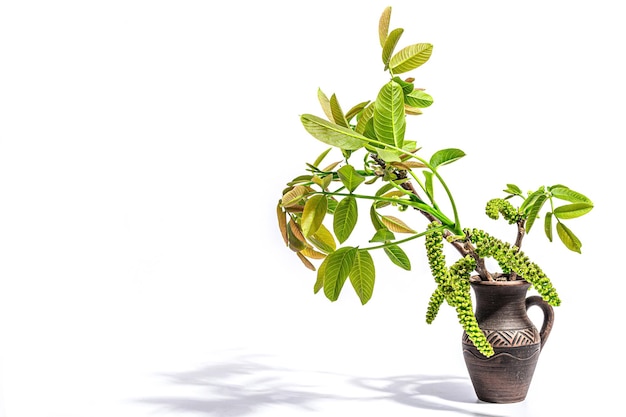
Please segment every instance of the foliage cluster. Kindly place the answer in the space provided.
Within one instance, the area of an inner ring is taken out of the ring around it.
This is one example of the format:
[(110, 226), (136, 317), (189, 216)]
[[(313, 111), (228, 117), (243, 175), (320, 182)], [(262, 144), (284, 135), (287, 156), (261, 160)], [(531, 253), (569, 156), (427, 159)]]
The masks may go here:
[[(426, 312), (427, 322), (432, 322), (444, 301), (456, 310), (460, 324), (482, 353), (488, 356), (494, 352), (476, 323), (471, 302), (469, 280), (473, 273), (483, 280), (526, 279), (550, 305), (558, 305), (560, 300), (550, 281), (540, 268), (521, 251), (522, 240), (542, 216), (545, 235), (552, 242), (554, 229), (559, 239), (568, 249), (581, 253), (581, 242), (564, 222), (588, 213), (594, 206), (588, 197), (561, 184), (540, 187), (526, 194), (516, 185), (507, 183), (504, 196), (487, 201), (485, 212), (492, 219), (503, 219), (518, 229), (514, 244), (505, 243), (481, 230), (462, 227), (452, 192), (441, 174), (442, 168), (465, 157), (461, 149), (449, 148), (436, 151), (429, 158), (423, 157), (415, 141), (405, 139), (407, 117), (418, 115), (433, 103), (432, 96), (414, 85), (414, 78), (401, 78), (397, 76), (418, 68), (429, 60), (434, 46), (427, 43), (412, 44), (395, 52), (404, 29), (389, 30), (391, 10), (388, 6), (378, 21), (382, 63), (390, 78), (380, 89), (374, 100), (360, 102), (344, 112), (335, 93), (329, 97), (318, 89), (318, 96), (325, 118), (306, 113), (301, 116), (301, 122), (308, 133), (318, 140), (331, 146), (307, 166), (307, 173), (296, 177), (287, 183), (277, 206), (278, 223), (285, 243), (309, 269), (317, 271), (314, 293), (321, 291), (332, 301), (337, 300), (348, 278), (363, 305), (371, 299), (375, 281), (375, 264), (370, 252), (381, 249), (392, 263), (405, 270), (411, 270), (410, 258), (401, 245), (424, 236), (426, 253), (436, 285)], [(370, 202), (367, 222), (372, 228), (368, 246), (343, 246), (364, 214), (359, 212), (358, 201)], [(427, 222), (422, 232), (410, 226), (400, 216), (410, 208), (422, 213)], [(461, 258), (448, 267), (443, 251), (445, 241), (453, 246)], [(434, 196), (442, 190), (452, 213), (444, 213)], [(491, 273), (485, 266), (485, 258), (494, 258), (502, 270)], [(341, 160), (322, 164), (332, 149), (341, 151)], [(515, 200), (520, 202), (517, 207), (511, 203)]]

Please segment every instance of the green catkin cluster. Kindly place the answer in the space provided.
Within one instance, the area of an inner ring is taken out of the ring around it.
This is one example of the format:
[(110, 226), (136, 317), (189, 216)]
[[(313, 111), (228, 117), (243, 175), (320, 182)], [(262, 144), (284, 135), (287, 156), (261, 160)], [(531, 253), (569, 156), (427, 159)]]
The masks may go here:
[(522, 219), (522, 215), (513, 206), (509, 201), (504, 199), (499, 198), (495, 198), (488, 201), (485, 209), (486, 215), (492, 219), (497, 220), (501, 214), (505, 220), (507, 220), (509, 224), (513, 224), (517, 222)]
[[(426, 320), (430, 325), (435, 318), (444, 300), (451, 306), (455, 308), (459, 322), (471, 340), (480, 352), (487, 356), (493, 355), (493, 349), (480, 329), (474, 315), (470, 291), (469, 277), (476, 265), (474, 259), (470, 256), (460, 259), (447, 269), (445, 256), (443, 252), (443, 234), (439, 231), (435, 231), (426, 236), (426, 250), (432, 274), (437, 284), (437, 288), (431, 296), (426, 314)], [(439, 225), (434, 222), (429, 225), (429, 229)]]
[(493, 257), (503, 268), (514, 272), (533, 285), (542, 298), (552, 306), (556, 306), (560, 305), (561, 301), (557, 293), (549, 279), (537, 264), (533, 263), (523, 252), (518, 251), (517, 247), (511, 245), (489, 235), (482, 230), (474, 229), (466, 229), (464, 231), (469, 240), (476, 245), (476, 249), (479, 256), (484, 257)]

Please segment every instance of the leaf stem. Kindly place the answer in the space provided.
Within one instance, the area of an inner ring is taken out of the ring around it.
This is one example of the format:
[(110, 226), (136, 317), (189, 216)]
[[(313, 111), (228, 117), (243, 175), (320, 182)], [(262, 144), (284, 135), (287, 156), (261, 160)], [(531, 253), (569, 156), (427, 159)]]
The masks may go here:
[(410, 200), (403, 200), (396, 198), (390, 198), (349, 193), (342, 193), (326, 191), (313, 191), (315, 192), (308, 194), (311, 195), (319, 194), (346, 197), (350, 196), (357, 198), (385, 202), (402, 204), (407, 206), (414, 207), (420, 210), (428, 213), (433, 216), (443, 224), (448, 229), (456, 233), (455, 225), (446, 215), (426, 204)]
[(444, 225), (432, 228), (425, 231), (401, 240), (386, 243), (381, 245), (370, 247), (363, 248), (359, 247), (360, 250), (364, 250), (366, 251), (384, 248), (399, 245), (415, 239), (429, 234), (438, 231), (447, 229)]

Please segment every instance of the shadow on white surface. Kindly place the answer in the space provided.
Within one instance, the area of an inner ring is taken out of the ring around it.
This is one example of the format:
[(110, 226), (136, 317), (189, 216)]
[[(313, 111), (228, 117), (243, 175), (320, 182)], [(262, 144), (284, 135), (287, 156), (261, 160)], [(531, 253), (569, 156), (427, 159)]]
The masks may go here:
[(403, 409), (413, 412), (418, 409), (440, 412), (444, 415), (487, 417), (499, 417), (499, 414), (477, 412), (471, 408), (480, 407), (468, 378), (453, 376), (409, 375), (371, 378), (321, 371), (301, 370), (267, 364), (262, 361), (263, 356), (247, 355), (203, 367), (194, 371), (163, 374), (172, 391), (182, 392), (180, 395), (164, 396), (139, 399), (141, 403), (157, 406), (161, 413), (190, 413), (198, 415), (239, 417), (263, 414), (266, 410), (274, 414), (279, 408), (306, 413), (341, 409), (350, 412), (355, 412), (383, 408)]

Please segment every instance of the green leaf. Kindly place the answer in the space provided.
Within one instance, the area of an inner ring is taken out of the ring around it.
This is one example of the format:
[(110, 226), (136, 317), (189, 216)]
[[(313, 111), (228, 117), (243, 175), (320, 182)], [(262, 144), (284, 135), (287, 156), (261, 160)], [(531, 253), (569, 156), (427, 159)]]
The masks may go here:
[(301, 251), (306, 247), (306, 243), (302, 233), (296, 223), (290, 220), (287, 228), (288, 246), (292, 251), (297, 252)]
[(562, 219), (570, 219), (579, 217), (587, 213), (592, 210), (594, 204), (588, 203), (572, 203), (574, 204), (569, 204), (558, 207), (554, 210), (554, 214), (557, 218)]
[(332, 112), (331, 108), (330, 101), (326, 95), (324, 94), (322, 90), (318, 88), (318, 101), (319, 101), (324, 113), (330, 122), (335, 122)]
[(430, 95), (419, 89), (415, 89), (410, 93), (405, 96), (405, 103), (412, 107), (420, 108), (424, 108), (428, 107), (433, 104), (433, 99)]
[(390, 183), (386, 183), (383, 185), (376, 191), (375, 196), (377, 196), (378, 197), (383, 195), (389, 191), (396, 188)]
[(379, 20), (379, 38), (381, 47), (384, 47), (388, 34), (390, 22), (391, 12), (392, 8), (389, 6), (384, 9), (384, 10)]
[(336, 124), (345, 127), (350, 127), (346, 119), (342, 109), (335, 94), (333, 94), (330, 99), (331, 113), (332, 111), (333, 119)]
[(403, 148), (403, 143), (406, 126), (406, 119), (404, 111), (404, 97), (402, 88), (399, 84), (392, 80), (383, 86), (380, 91), (375, 102), (374, 115), (374, 131), (379, 141), (399, 148)]
[(400, 38), (404, 31), (404, 29), (398, 28), (389, 33), (385, 41), (382, 51), (382, 59), (384, 66), (385, 64), (385, 69), (388, 68), (389, 62), (397, 44)]
[(387, 229), (384, 226), (376, 231), (376, 232), (370, 241), (369, 240), (370, 243), (377, 242), (385, 243), (389, 241), (395, 240), (395, 236), (392, 232)]
[(430, 164), (434, 170), (436, 168), (439, 166), (449, 164), (465, 156), (465, 154), (462, 150), (453, 148), (449, 148), (447, 149), (440, 150), (434, 153), (430, 160)]
[(324, 292), (328, 299), (332, 301), (336, 301), (346, 280), (352, 269), (358, 249), (351, 247), (343, 247), (328, 255), (324, 275)]
[(366, 106), (360, 114), (358, 118), (357, 124), (355, 128), (355, 131), (360, 134), (365, 134), (366, 127), (368, 123), (372, 118), (374, 113), (375, 106), (374, 103), (376, 102), (372, 102)]
[(327, 155), (330, 151), (333, 148), (328, 148), (321, 154), (317, 157), (315, 161), (312, 165), (317, 168), (319, 167), (319, 165)]
[(426, 192), (428, 196), (431, 201), (434, 201), (434, 194), (433, 177), (433, 173), (429, 171), (424, 171)]
[(357, 222), (358, 216), (358, 209), (356, 199), (353, 197), (348, 196), (341, 200), (335, 209), (333, 223), (333, 228), (335, 235), (340, 243), (342, 243), (349, 238)]
[(556, 226), (558, 236), (565, 246), (572, 251), (579, 253), (581, 253), (581, 247), (582, 245), (580, 241), (573, 233), (570, 229), (560, 222), (558, 222)]
[(288, 183), (286, 184), (289, 185), (295, 185), (304, 183), (309, 182), (313, 179), (313, 176), (311, 175), (300, 175)]
[(555, 186), (548, 189), (554, 197), (567, 201), (575, 203), (592, 203), (591, 200), (582, 194), (572, 190), (564, 186)]
[(333, 236), (329, 230), (322, 224), (315, 233), (308, 237), (308, 241), (312, 244), (318, 249), (326, 254), (334, 252), (336, 248), (336, 243)]
[(397, 76), (396, 76), (392, 78), (392, 80), (399, 84), (402, 88), (403, 89), (403, 93), (405, 97), (414, 90), (414, 85), (412, 82), (408, 82), (404, 80)]
[(408, 72), (424, 64), (430, 57), (432, 53), (433, 45), (428, 43), (420, 43), (405, 47), (392, 57), (389, 64), (392, 73), (397, 74)]
[(328, 204), (326, 196), (322, 195), (314, 195), (308, 199), (305, 205), (301, 220), (301, 225), (304, 236), (307, 237), (317, 232), (323, 221), (327, 211)]
[(529, 209), (541, 195), (545, 195), (545, 188), (542, 186), (536, 191), (532, 193), (527, 197), (526, 198), (520, 207), (520, 212), (525, 213), (527, 213)]
[(508, 193), (511, 194), (516, 195), (523, 196), (523, 193), (521, 189), (517, 186), (513, 184), (506, 184), (507, 188), (504, 190), (503, 191)]
[(348, 122), (355, 116), (362, 112), (365, 108), (369, 105), (370, 101), (365, 101), (354, 106), (346, 113), (345, 117)]
[(530, 208), (527, 215), (526, 225), (525, 223), (526, 232), (529, 233), (535, 221), (538, 217), (540, 211), (547, 199), (547, 197), (544, 193), (540, 195), (538, 195), (536, 199)]
[(316, 277), (316, 281), (314, 285), (314, 294), (317, 294), (322, 287), (323, 289), (324, 283), (324, 279), (326, 268), (326, 266), (328, 262), (328, 257), (322, 261), (322, 262), (318, 268)]
[(329, 145), (337, 147), (346, 150), (356, 150), (362, 147), (368, 142), (367, 138), (355, 132), (351, 129), (332, 123), (313, 115), (307, 114), (301, 115), (301, 121), (306, 130), (317, 139)]
[(356, 171), (353, 166), (349, 165), (345, 165), (338, 170), (337, 173), (340, 179), (346, 188), (351, 192), (352, 192), (363, 182), (365, 178)]
[(550, 242), (554, 241), (553, 240), (552, 221), (553, 216), (552, 212), (547, 212), (544, 221), (544, 230), (546, 235)]
[(378, 156), (386, 162), (388, 163), (395, 162), (401, 162), (401, 157), (402, 153), (393, 149), (376, 149), (375, 153), (376, 152)]
[(396, 265), (408, 271), (411, 270), (411, 266), (409, 258), (406, 254), (400, 247), (396, 245), (392, 245), (384, 248), (385, 252), (391, 261)]
[(328, 201), (328, 207), (327, 212), (331, 214), (334, 214), (334, 212), (338, 204), (337, 200), (336, 200), (333, 198), (329, 198)]
[(370, 218), (375, 230), (386, 229), (386, 226), (381, 222), (380, 217), (376, 211), (375, 207), (375, 203), (371, 205), (370, 212)]
[(375, 281), (375, 269), (373, 260), (368, 251), (362, 250), (357, 250), (356, 256), (353, 262), (352, 268), (349, 275), (351, 283), (363, 306), (370, 300), (372, 295)]

